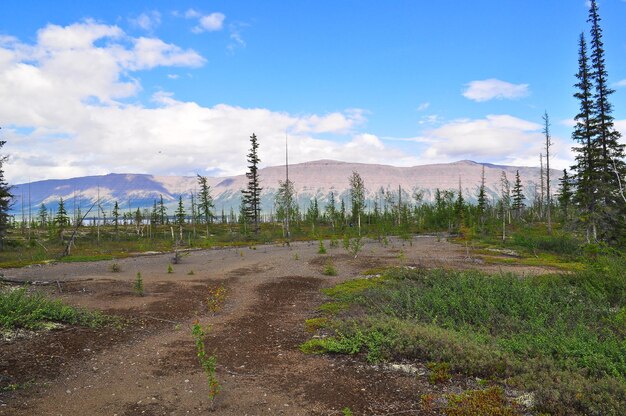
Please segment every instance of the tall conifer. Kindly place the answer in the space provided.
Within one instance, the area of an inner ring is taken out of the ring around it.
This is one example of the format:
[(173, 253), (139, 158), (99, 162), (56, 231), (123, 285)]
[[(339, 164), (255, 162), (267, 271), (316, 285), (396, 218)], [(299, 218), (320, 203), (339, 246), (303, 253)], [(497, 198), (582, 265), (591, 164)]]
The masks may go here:
[(254, 228), (254, 232), (258, 234), (260, 227), (261, 200), (260, 200), (262, 188), (260, 186), (258, 171), (258, 165), (260, 161), (258, 154), (258, 141), (256, 135), (253, 133), (250, 137), (251, 148), (247, 156), (248, 166), (248, 172), (245, 174), (248, 180), (248, 184), (246, 189), (242, 191), (243, 199), (243, 205), (242, 209), (245, 214), (246, 219), (253, 223)]
[(575, 84), (576, 90), (574, 97), (579, 100), (579, 112), (575, 117), (576, 124), (571, 138), (579, 144), (571, 149), (576, 152), (574, 167), (572, 166), (576, 188), (573, 198), (574, 203), (579, 207), (580, 215), (577, 221), (581, 223), (585, 231), (587, 241), (597, 240), (597, 220), (596, 197), (600, 176), (596, 168), (598, 154), (595, 144), (593, 117), (593, 98), (591, 73), (585, 36), (581, 33), (579, 43), (579, 57), (578, 61), (579, 67), (576, 77), (579, 81)]

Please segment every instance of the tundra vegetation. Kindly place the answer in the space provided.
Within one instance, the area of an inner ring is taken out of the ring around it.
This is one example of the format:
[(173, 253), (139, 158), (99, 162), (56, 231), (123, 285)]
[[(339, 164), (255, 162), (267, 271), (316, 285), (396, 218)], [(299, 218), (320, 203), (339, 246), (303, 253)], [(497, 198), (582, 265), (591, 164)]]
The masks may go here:
[[(261, 214), (257, 136), (251, 135), (248, 182), (239, 214), (214, 216), (211, 190), (199, 176), (200, 194), (188, 210), (181, 195), (174, 215), (168, 214), (161, 197), (151, 210), (122, 213), (116, 201), (109, 216), (98, 215), (98, 221), (86, 222), (84, 216), (67, 213), (66, 201), (60, 200), (56, 214), (42, 206), (39, 215), (27, 221), (11, 220), (7, 214), (11, 192), (3, 177), (4, 157), (0, 156), (0, 267), (14, 267), (53, 261), (87, 261), (120, 258), (139, 252), (227, 246), (252, 247), (258, 243), (288, 243), (292, 240), (319, 241), (318, 254), (337, 248), (339, 242), (356, 259), (366, 238), (388, 245), (390, 235), (398, 235), (408, 243), (411, 235), (425, 232), (446, 235), (466, 247), (468, 263), (474, 260), (553, 266), (554, 274), (538, 276), (488, 275), (483, 272), (399, 267), (324, 289), (329, 301), (320, 307), (319, 316), (306, 322), (307, 329), (319, 333), (300, 347), (304, 353), (356, 354), (372, 364), (387, 361), (418, 361), (428, 364), (432, 384), (448, 383), (449, 378), (467, 376), (483, 380), (484, 389), (460, 394), (438, 394), (422, 396), (423, 410), (449, 414), (520, 414), (528, 410), (553, 414), (621, 414), (626, 407), (626, 211), (624, 146), (613, 122), (598, 7), (594, 0), (589, 2), (590, 43), (581, 33), (575, 98), (579, 101), (579, 112), (574, 118), (575, 166), (564, 172), (556, 195), (550, 189), (550, 124), (548, 114), (544, 114), (545, 151), (539, 161), (548, 168), (532, 199), (526, 199), (519, 172), (511, 179), (502, 171), (499, 195), (487, 195), (484, 172), (475, 196), (463, 195), (462, 190), (437, 189), (432, 202), (426, 202), (420, 190), (381, 189), (373, 193), (372, 206), (365, 205), (366, 184), (357, 172), (352, 172), (347, 200), (331, 192), (322, 208), (316, 196), (305, 210), (294, 203), (294, 184), (286, 178), (276, 199), (275, 215)], [(38, 328), (46, 321), (99, 325), (105, 320), (101, 314), (82, 311), (22, 290), (0, 292), (0, 328)], [(205, 331), (197, 322), (192, 329), (198, 357), (207, 377), (211, 403), (221, 388), (215, 377), (216, 357), (205, 352)], [(217, 313), (226, 293), (222, 286), (210, 290), (207, 301), (208, 312)], [(530, 394), (525, 410), (507, 398), (504, 388)], [(322, 274), (331, 276), (338, 273), (329, 257)], [(139, 272), (134, 286), (138, 295), (144, 292)]]

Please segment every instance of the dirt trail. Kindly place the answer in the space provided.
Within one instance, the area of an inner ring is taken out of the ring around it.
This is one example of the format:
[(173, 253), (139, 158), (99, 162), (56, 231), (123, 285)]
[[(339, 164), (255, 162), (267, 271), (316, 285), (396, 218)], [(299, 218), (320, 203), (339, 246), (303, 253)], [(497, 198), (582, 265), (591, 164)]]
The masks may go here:
[[(205, 415), (209, 409), (206, 381), (197, 361), (189, 327), (195, 318), (212, 327), (206, 346), (218, 356), (218, 377), (223, 386), (213, 413), (222, 415), (341, 415), (341, 408), (348, 407), (356, 414), (385, 414), (418, 409), (420, 395), (432, 391), (425, 377), (415, 377), (367, 365), (360, 360), (347, 357), (306, 356), (297, 347), (310, 336), (302, 325), (306, 319), (316, 316), (316, 308), (324, 301), (319, 289), (356, 276), (367, 269), (399, 264), (522, 271), (527, 274), (542, 271), (536, 268), (494, 267), (481, 265), (468, 257), (465, 249), (431, 237), (414, 238), (411, 243), (393, 240), (388, 248), (369, 241), (355, 260), (342, 249), (329, 249), (326, 255), (317, 255), (317, 243), (296, 243), (288, 247), (270, 245), (251, 248), (198, 251), (185, 256), (182, 263), (174, 266), (174, 273), (166, 273), (171, 255), (144, 256), (116, 261), (122, 272), (110, 273), (111, 262), (54, 265), (4, 271), (6, 276), (28, 280), (64, 280), (61, 294), (55, 285), (43, 289), (75, 305), (99, 309), (130, 318), (133, 323), (120, 330), (112, 329), (96, 330), (67, 328), (0, 343), (0, 384), (34, 382), (31, 386), (13, 393), (0, 393), (0, 415)], [(219, 283), (227, 286), (228, 296), (223, 309), (212, 317), (205, 304), (208, 289)], [(131, 286), (137, 272), (142, 272), (147, 296), (140, 297), (133, 294)], [(332, 257), (339, 276), (322, 276), (323, 265), (328, 257)]]

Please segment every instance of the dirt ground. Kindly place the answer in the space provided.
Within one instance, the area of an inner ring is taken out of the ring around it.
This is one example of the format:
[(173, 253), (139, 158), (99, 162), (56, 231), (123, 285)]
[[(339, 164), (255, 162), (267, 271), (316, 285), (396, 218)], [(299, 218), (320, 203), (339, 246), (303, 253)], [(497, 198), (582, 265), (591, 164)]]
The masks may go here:
[[(297, 347), (311, 336), (304, 328), (304, 320), (318, 316), (317, 309), (324, 299), (320, 289), (360, 275), (367, 269), (396, 265), (460, 268), (476, 268), (492, 272), (541, 273), (545, 269), (506, 265), (485, 265), (464, 248), (435, 237), (420, 236), (409, 242), (392, 239), (388, 247), (369, 240), (355, 260), (341, 248), (327, 248), (328, 254), (318, 255), (318, 242), (292, 243), (289, 247), (276, 245), (196, 251), (184, 255), (181, 263), (173, 266), (173, 273), (167, 273), (172, 254), (145, 255), (120, 260), (88, 263), (69, 263), (3, 270), (5, 277), (23, 280), (58, 281), (62, 283), (36, 287), (73, 305), (102, 310), (130, 321), (122, 328), (88, 329), (70, 326), (39, 333), (24, 332), (12, 339), (0, 339), (0, 387), (16, 384), (26, 386), (14, 392), (0, 393), (0, 415), (64, 415), (233, 415), (342, 415), (341, 409), (349, 407), (355, 415), (420, 414), (420, 395), (434, 392), (456, 392), (472, 387), (475, 381), (456, 377), (444, 386), (430, 386), (424, 364), (414, 363), (418, 375), (408, 374), (386, 367), (369, 365), (358, 357), (304, 355)], [(206, 342), (208, 351), (214, 351), (218, 361), (217, 375), (222, 387), (211, 413), (206, 380), (197, 359), (190, 328), (195, 319), (212, 327)], [(227, 287), (227, 297), (222, 310), (215, 314), (208, 312), (206, 301), (209, 290), (219, 284)], [(145, 297), (137, 296), (131, 288), (137, 272), (141, 272), (145, 286)], [(331, 258), (339, 274), (334, 277), (323, 276), (322, 271), (327, 258)], [(122, 269), (117, 273), (111, 272), (113, 262)]]

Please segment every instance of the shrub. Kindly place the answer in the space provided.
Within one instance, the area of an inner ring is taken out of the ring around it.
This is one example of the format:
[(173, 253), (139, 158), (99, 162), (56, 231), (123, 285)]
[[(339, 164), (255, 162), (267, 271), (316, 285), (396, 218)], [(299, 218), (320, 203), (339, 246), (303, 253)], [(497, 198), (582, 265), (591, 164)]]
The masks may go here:
[(328, 260), (325, 265), (323, 272), (324, 275), (331, 276), (336, 276), (337, 274), (337, 272), (332, 261), (330, 260)]
[(319, 243), (318, 254), (326, 254), (327, 252), (324, 245), (322, 240), (320, 240)]
[(66, 305), (59, 300), (51, 300), (39, 293), (28, 293), (24, 288), (15, 290), (7, 291), (0, 290), (0, 328), (5, 329), (25, 328), (34, 330), (43, 328), (47, 322), (54, 322), (81, 325), (91, 327), (99, 327), (111, 320), (99, 312), (92, 312)]
[(133, 289), (134, 291), (137, 295), (142, 296), (144, 295), (144, 286), (142, 277), (140, 272), (137, 272), (135, 282), (134, 280)]
[(213, 408), (215, 399), (221, 388), (216, 376), (216, 371), (217, 359), (215, 354), (209, 355), (206, 353), (205, 338), (206, 334), (201, 325), (197, 321), (193, 324), (192, 333), (195, 343), (197, 356), (206, 376), (209, 389), (208, 397), (211, 403), (211, 408)]

